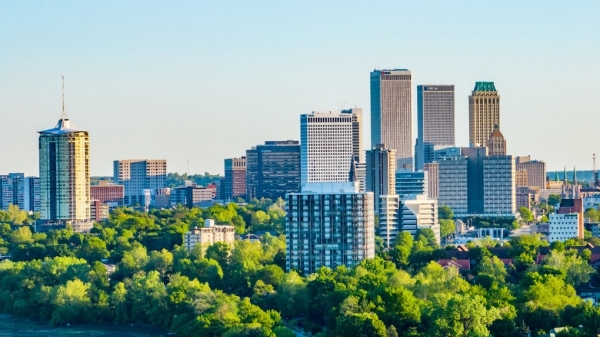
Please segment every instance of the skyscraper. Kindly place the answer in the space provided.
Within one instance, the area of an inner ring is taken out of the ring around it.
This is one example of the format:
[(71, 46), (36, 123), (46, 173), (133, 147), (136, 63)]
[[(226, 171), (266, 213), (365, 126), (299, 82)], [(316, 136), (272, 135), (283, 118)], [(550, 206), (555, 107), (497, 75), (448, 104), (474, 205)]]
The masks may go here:
[(296, 193), (300, 191), (300, 146), (299, 141), (288, 140), (286, 141), (266, 141), (265, 144), (259, 145), (246, 151), (246, 195), (248, 200), (255, 198), (259, 199), (264, 198), (268, 198), (275, 200), (280, 197), (284, 198), (287, 193)]
[(9, 205), (12, 204), (18, 206), (20, 210), (23, 210), (29, 212), (40, 212), (40, 192), (39, 177), (27, 177), (22, 173), (10, 173), (7, 175), (0, 175), (0, 209), (7, 210)]
[(488, 156), (497, 156), (506, 155), (506, 141), (503, 135), (500, 131), (499, 128), (495, 128), (488, 140), (486, 145), (488, 149)]
[(386, 144), (388, 148), (396, 150), (397, 169), (412, 169), (413, 165), (412, 126), (412, 106), (411, 95), (412, 85), (411, 72), (406, 69), (393, 69), (391, 70), (375, 70), (370, 73), (371, 108), (371, 147), (375, 147), (378, 144)]
[(149, 189), (149, 190), (160, 189), (166, 187), (167, 164), (165, 160), (158, 160), (142, 159), (140, 160), (115, 160), (113, 163), (113, 178), (114, 184), (124, 185), (124, 204), (129, 205), (136, 205), (134, 204), (144, 205), (144, 190)]
[(229, 158), (224, 160), (224, 171), (223, 190), (222, 197), (225, 199), (231, 199), (245, 196), (246, 192), (246, 157), (242, 157), (240, 158)]
[(301, 129), (301, 183), (320, 182), (348, 182), (352, 159), (362, 157), (360, 146), (355, 146), (355, 140), (362, 139), (359, 119), (357, 115), (362, 115), (362, 109), (355, 108), (350, 110), (323, 112), (316, 112), (300, 115)]
[(395, 194), (395, 177), (396, 167), (395, 150), (393, 150), (386, 148), (385, 144), (379, 144), (371, 150), (366, 151), (366, 191), (374, 193), (375, 208), (374, 209), (377, 214), (380, 208), (380, 195), (390, 195)]
[(493, 132), (495, 127), (500, 128), (500, 97), (495, 87), (494, 82), (476, 82), (475, 87), (469, 99), (469, 140), (470, 146), (485, 146)]
[(417, 109), (418, 131), (415, 161), (415, 166), (417, 170), (423, 170), (423, 164), (433, 161), (433, 153), (434, 147), (440, 148), (446, 146), (451, 147), (455, 145), (455, 130), (454, 126), (455, 116), (454, 85), (419, 85), (417, 88)]
[(63, 102), (63, 112), (57, 124), (54, 128), (39, 132), (40, 202), (40, 219), (47, 223), (75, 224), (88, 222), (90, 218), (90, 182), (89, 159), (89, 139), (88, 132), (79, 129), (73, 125), (66, 115)]

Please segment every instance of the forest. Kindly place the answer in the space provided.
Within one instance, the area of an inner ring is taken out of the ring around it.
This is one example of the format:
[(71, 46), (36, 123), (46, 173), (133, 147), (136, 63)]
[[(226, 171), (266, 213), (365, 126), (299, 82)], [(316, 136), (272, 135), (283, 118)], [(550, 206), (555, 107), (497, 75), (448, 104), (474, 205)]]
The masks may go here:
[[(295, 336), (297, 330), (316, 336), (505, 336), (542, 335), (557, 327), (567, 327), (556, 336), (596, 336), (600, 327), (600, 309), (576, 295), (576, 288), (592, 284), (599, 279), (597, 271), (589, 265), (590, 250), (570, 246), (588, 244), (585, 240), (571, 240), (568, 247), (558, 242), (549, 247), (549, 253), (540, 262), (538, 251), (549, 244), (536, 235), (518, 236), (505, 243), (514, 262), (507, 265), (489, 251), (495, 242), (478, 239), (468, 245), (472, 268), (467, 271), (443, 267), (435, 261), (446, 258), (447, 249), (437, 245), (431, 231), (424, 230), (415, 238), (403, 231), (388, 251), (378, 244), (376, 258), (364, 260), (356, 267), (323, 268), (310, 276), (285, 270), (284, 208), (280, 201), (254, 200), (244, 205), (216, 205), (209, 208), (182, 208), (141, 212), (122, 207), (112, 211), (108, 220), (96, 224), (89, 234), (74, 233), (70, 228), (35, 234), (20, 211), (0, 212), (0, 255), (10, 257), (0, 262), (0, 312), (49, 322), (53, 326), (72, 324), (129, 324), (151, 326), (183, 336)], [(208, 219), (235, 226), (238, 233), (266, 231), (259, 242), (237, 240), (234, 247), (219, 243), (204, 249), (197, 247), (188, 252), (181, 247), (184, 232)]]

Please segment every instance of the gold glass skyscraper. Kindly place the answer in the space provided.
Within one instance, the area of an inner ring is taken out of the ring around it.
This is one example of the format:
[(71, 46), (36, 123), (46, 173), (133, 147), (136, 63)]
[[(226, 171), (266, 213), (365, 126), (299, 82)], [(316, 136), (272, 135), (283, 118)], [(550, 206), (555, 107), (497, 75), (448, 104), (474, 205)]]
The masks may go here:
[(77, 223), (88, 222), (90, 218), (90, 182), (89, 159), (89, 139), (88, 132), (77, 129), (66, 116), (63, 109), (63, 114), (54, 128), (39, 132), (39, 154), (41, 214), (41, 220), (50, 223)]
[(486, 145), (495, 128), (500, 128), (500, 120), (499, 116), (500, 106), (499, 102), (500, 97), (494, 85), (494, 82), (476, 82), (475, 87), (469, 99), (469, 142), (471, 146), (478, 144), (482, 147)]

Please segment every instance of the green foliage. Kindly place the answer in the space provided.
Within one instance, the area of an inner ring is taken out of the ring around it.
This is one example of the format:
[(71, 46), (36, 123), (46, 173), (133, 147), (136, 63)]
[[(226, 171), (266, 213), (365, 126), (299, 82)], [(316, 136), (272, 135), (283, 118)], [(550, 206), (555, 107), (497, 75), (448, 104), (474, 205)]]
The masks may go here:
[(446, 237), (450, 235), (456, 231), (456, 227), (454, 221), (452, 220), (445, 219), (441, 219), (440, 221), (439, 219), (440, 229), (440, 235), (442, 238)]
[(534, 218), (532, 212), (527, 208), (522, 206), (520, 207), (519, 207), (518, 211), (521, 217), (521, 220), (527, 223), (528, 223), (534, 220)]
[(548, 198), (548, 204), (552, 206), (553, 207), (558, 204), (559, 204), (561, 200), (561, 196), (557, 194), (550, 194)]
[(584, 216), (586, 218), (590, 218), (588, 219), (592, 222), (599, 222), (600, 220), (600, 211), (594, 208), (589, 208), (585, 211)]
[(448, 206), (446, 205), (442, 205), (438, 207), (438, 219), (443, 220), (452, 220), (454, 216), (453, 210)]

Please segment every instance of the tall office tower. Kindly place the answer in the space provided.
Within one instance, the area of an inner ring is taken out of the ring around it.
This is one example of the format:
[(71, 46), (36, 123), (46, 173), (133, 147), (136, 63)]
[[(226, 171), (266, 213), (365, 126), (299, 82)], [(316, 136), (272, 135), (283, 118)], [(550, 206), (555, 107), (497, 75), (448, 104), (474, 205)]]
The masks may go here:
[(306, 275), (314, 272), (323, 266), (333, 268), (343, 265), (350, 267), (357, 265), (361, 260), (375, 257), (373, 197), (373, 193), (359, 193), (357, 183), (346, 182), (346, 183), (337, 182), (335, 183), (323, 183), (303, 184), (301, 193), (289, 193), (286, 197), (288, 211), (286, 218), (286, 270), (297, 270)]
[(484, 208), (483, 213), (489, 216), (513, 216), (516, 212), (516, 198), (515, 175), (515, 164), (514, 157), (510, 155), (502, 156), (489, 156), (484, 158), (483, 163), (484, 170), (483, 179), (484, 201)]
[(468, 165), (468, 212), (471, 214), (484, 214), (484, 188), (483, 184), (484, 176), (484, 160), (488, 154), (486, 147), (481, 146), (479, 147), (466, 147), (461, 149), (461, 154), (467, 157)]
[(499, 128), (495, 128), (488, 140), (486, 144), (488, 151), (488, 156), (501, 156), (506, 155), (506, 141), (503, 135), (500, 131)]
[(437, 243), (440, 244), (440, 227), (438, 221), (438, 202), (435, 200), (429, 199), (424, 195), (408, 195), (401, 198), (400, 202), (398, 222), (400, 231), (408, 231), (414, 238), (416, 235), (418, 230), (427, 228), (432, 229), (435, 235)]
[(362, 113), (361, 109), (327, 112), (316, 112), (301, 115), (300, 119), (301, 131), (301, 183), (324, 182), (348, 182), (352, 158), (361, 157), (360, 148), (354, 144), (356, 139), (361, 139), (360, 128), (356, 127), (358, 119), (357, 115)]
[(23, 205), (18, 206), (23, 210), (30, 212), (39, 212), (41, 207), (40, 198), (40, 181), (39, 177), (25, 177), (23, 182), (24, 188), (23, 187), (24, 192)]
[(515, 171), (515, 185), (518, 187), (527, 187), (529, 186), (528, 179), (528, 175), (527, 170), (523, 169), (519, 169)]
[(374, 192), (375, 208), (375, 212), (378, 213), (380, 208), (380, 201), (379, 196), (386, 195), (391, 195), (395, 194), (395, 177), (396, 167), (395, 150), (393, 150), (386, 148), (385, 144), (377, 144), (373, 149), (366, 151), (366, 192)]
[(455, 104), (454, 85), (419, 85), (417, 88), (417, 109), (418, 133), (416, 147), (415, 166), (416, 170), (423, 170), (424, 163), (433, 161), (433, 151), (434, 147), (453, 147), (455, 144)]
[(47, 224), (60, 224), (71, 223), (76, 230), (76, 225), (89, 222), (90, 218), (90, 179), (89, 156), (89, 136), (87, 131), (80, 130), (73, 125), (66, 115), (63, 102), (63, 111), (57, 125), (53, 128), (39, 132), (39, 149), (40, 219)]
[(527, 180), (528, 186), (536, 186), (541, 189), (545, 189), (546, 181), (546, 164), (544, 161), (532, 160), (530, 156), (520, 156), (516, 158), (516, 170), (527, 170)]
[(124, 205), (144, 205), (145, 200), (143, 191), (148, 190), (161, 189), (166, 187), (167, 165), (166, 160), (159, 160), (142, 159), (138, 160), (115, 160), (113, 163), (113, 183), (124, 186)]
[(227, 200), (245, 196), (246, 192), (246, 157), (239, 158), (229, 158), (224, 160), (224, 171), (223, 190), (222, 197)]
[(468, 162), (466, 157), (459, 156), (441, 158), (438, 164), (438, 187), (439, 191), (438, 200), (438, 204), (441, 206), (445, 205), (451, 208), (456, 216), (464, 216), (468, 214)]
[(370, 73), (371, 113), (371, 146), (372, 148), (379, 144), (385, 144), (391, 149), (396, 150), (397, 169), (413, 169), (412, 122), (412, 85), (411, 72), (406, 69), (393, 69), (391, 70), (375, 70)]
[(286, 193), (296, 193), (300, 191), (300, 145), (299, 141), (288, 140), (286, 141), (266, 141), (264, 145), (258, 145), (246, 151), (246, 195), (248, 200), (255, 198), (259, 199), (264, 198), (269, 198), (273, 200), (280, 198), (284, 198)]
[(341, 114), (348, 114), (352, 116), (352, 134), (353, 154), (354, 160), (358, 163), (364, 163), (363, 148), (362, 125), (362, 108), (354, 108), (350, 109), (341, 110)]
[(485, 146), (495, 127), (500, 127), (500, 97), (494, 85), (494, 82), (476, 82), (475, 87), (469, 99), (469, 138), (470, 146)]
[(395, 180), (396, 194), (402, 198), (406, 195), (428, 195), (428, 177), (427, 172), (421, 171), (406, 171), (402, 170), (395, 173)]
[(439, 195), (439, 184), (438, 180), (439, 172), (439, 166), (438, 162), (432, 162), (430, 163), (425, 163), (423, 171), (427, 173), (428, 187), (428, 195), (427, 193), (428, 198), (436, 200)]

